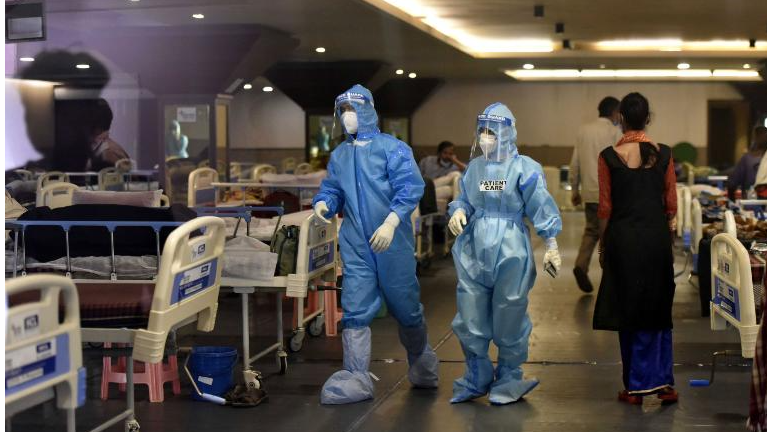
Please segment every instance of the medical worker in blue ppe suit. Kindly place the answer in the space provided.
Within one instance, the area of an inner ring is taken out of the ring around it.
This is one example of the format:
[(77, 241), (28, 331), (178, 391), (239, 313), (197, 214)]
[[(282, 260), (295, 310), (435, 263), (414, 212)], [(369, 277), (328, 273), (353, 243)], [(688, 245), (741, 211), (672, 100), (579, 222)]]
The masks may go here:
[(315, 214), (322, 221), (343, 210), (344, 217), (340, 233), (340, 246), (344, 275), (341, 302), (344, 311), (342, 339), (344, 352), (343, 369), (332, 375), (323, 386), (320, 400), (324, 404), (345, 404), (373, 398), (373, 385), (369, 373), (371, 350), (371, 331), (369, 326), (384, 300), (399, 325), (399, 338), (406, 349), (409, 366), (408, 378), (416, 388), (435, 388), (438, 384), (438, 360), (427, 340), (426, 326), (420, 301), (420, 288), (415, 274), (414, 242), (411, 217), (423, 194), (424, 183), (410, 148), (404, 143), (389, 135), (380, 132), (372, 94), (364, 87), (356, 85), (336, 98), (335, 110), (347, 139), (332, 152), (328, 166), (328, 174), (313, 202)]
[[(505, 104), (493, 103), (478, 116), (476, 136), (471, 160), (462, 180), (460, 197), (449, 205), (450, 216), (449, 227), (457, 237), (452, 250), (458, 277), (457, 298), (457, 314), (452, 323), (453, 330), (459, 339), (466, 358), (466, 374), (454, 382), (452, 403), (463, 402), (489, 394), (490, 403), (500, 405), (516, 402), (537, 385), (538, 380), (524, 380), (521, 367), (527, 358), (529, 337), (532, 327), (527, 311), (528, 294), (537, 278), (529, 232), (523, 218), (528, 218), (538, 235), (545, 240), (544, 268), (554, 277), (561, 264), (555, 237), (561, 230), (562, 223), (557, 206), (547, 190), (541, 167), (536, 161), (517, 153), (515, 118)], [(498, 364), (495, 370), (487, 352), (491, 339), (498, 348)]]

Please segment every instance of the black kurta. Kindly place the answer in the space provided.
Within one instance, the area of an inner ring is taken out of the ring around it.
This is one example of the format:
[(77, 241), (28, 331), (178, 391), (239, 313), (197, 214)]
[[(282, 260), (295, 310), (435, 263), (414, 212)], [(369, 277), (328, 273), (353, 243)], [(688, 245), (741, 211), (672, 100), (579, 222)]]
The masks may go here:
[(665, 194), (665, 174), (671, 159), (671, 148), (660, 144), (660, 151), (656, 162), (651, 167), (629, 168), (618, 155), (612, 146), (600, 152), (610, 172), (612, 211), (604, 237), (605, 255), (603, 273), (595, 308), (593, 324), (594, 329), (622, 331), (663, 330), (672, 328), (672, 307), (675, 288), (673, 264), (672, 238), (668, 225), (664, 198)]

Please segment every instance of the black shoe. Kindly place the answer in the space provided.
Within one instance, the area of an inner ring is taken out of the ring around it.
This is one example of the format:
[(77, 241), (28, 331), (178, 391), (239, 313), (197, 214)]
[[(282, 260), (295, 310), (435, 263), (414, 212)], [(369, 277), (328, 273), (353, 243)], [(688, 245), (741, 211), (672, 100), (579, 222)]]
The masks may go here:
[(589, 293), (593, 292), (593, 286), (588, 277), (586, 273), (580, 268), (574, 268), (573, 273), (580, 289), (585, 293)]

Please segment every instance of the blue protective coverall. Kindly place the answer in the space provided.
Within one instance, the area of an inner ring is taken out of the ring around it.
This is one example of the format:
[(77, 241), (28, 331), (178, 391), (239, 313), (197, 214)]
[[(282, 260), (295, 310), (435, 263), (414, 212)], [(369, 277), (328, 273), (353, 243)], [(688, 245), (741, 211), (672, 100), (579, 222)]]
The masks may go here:
[[(528, 294), (536, 279), (536, 271), (529, 233), (524, 221), (525, 216), (529, 219), (539, 236), (545, 239), (555, 237), (561, 230), (562, 224), (558, 208), (547, 190), (541, 166), (529, 157), (519, 155), (516, 148), (516, 132), (513, 115), (505, 105), (494, 103), (484, 110), (483, 115), (491, 114), (511, 120), (511, 133), (494, 131), (501, 141), (498, 147), (509, 156), (498, 162), (492, 158), (476, 157), (469, 164), (462, 180), (460, 197), (449, 205), (451, 215), (458, 209), (463, 209), (467, 218), (467, 224), (462, 234), (458, 236), (452, 250), (458, 278), (457, 297), (457, 314), (452, 323), (454, 332), (460, 340), (466, 359), (466, 371), (464, 376), (454, 382), (452, 403), (461, 402), (490, 393), (490, 403), (503, 404), (515, 402), (537, 385), (538, 380), (523, 380), (521, 365), (526, 361), (528, 353), (528, 341), (532, 326), (527, 312)], [(482, 180), (507, 180), (503, 191), (479, 191)], [(498, 365), (496, 370), (487, 354), (491, 339), (499, 348)]]
[[(335, 373), (324, 385), (320, 402), (332, 404), (348, 403), (371, 398), (373, 386), (368, 373), (370, 357), (370, 324), (384, 301), (399, 325), (399, 336), (408, 353), (410, 382), (417, 387), (436, 387), (438, 360), (427, 339), (416, 269), (411, 215), (422, 197), (424, 182), (408, 144), (378, 130), (378, 120), (370, 91), (358, 84), (336, 98), (336, 115), (341, 104), (351, 104), (357, 115), (358, 126), (357, 133), (352, 135), (345, 131), (347, 139), (332, 152), (328, 166), (328, 175), (313, 200), (313, 205), (323, 200), (329, 208), (328, 217), (343, 210), (343, 221), (340, 232), (340, 247), (344, 275), (341, 302), (343, 309), (344, 370)], [(381, 253), (373, 253), (368, 240), (391, 212), (395, 212), (400, 221), (389, 248)]]

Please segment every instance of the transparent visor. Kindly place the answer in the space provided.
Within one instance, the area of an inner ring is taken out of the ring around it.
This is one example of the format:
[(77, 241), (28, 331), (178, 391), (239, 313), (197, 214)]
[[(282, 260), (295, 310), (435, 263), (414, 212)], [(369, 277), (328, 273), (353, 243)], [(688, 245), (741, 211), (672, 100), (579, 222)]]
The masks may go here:
[(497, 162), (501, 162), (507, 159), (511, 156), (511, 149), (508, 143), (510, 142), (512, 130), (512, 121), (505, 117), (483, 114), (478, 116), (476, 131), (470, 157), (473, 159), (476, 157), (483, 157), (488, 161)]
[(359, 108), (366, 104), (370, 103), (367, 97), (359, 93), (347, 92), (337, 97), (334, 106), (334, 115), (332, 135), (334, 140), (338, 139), (339, 143), (344, 141), (347, 136), (352, 136), (356, 135), (359, 129), (359, 124), (360, 120), (358, 114)]

